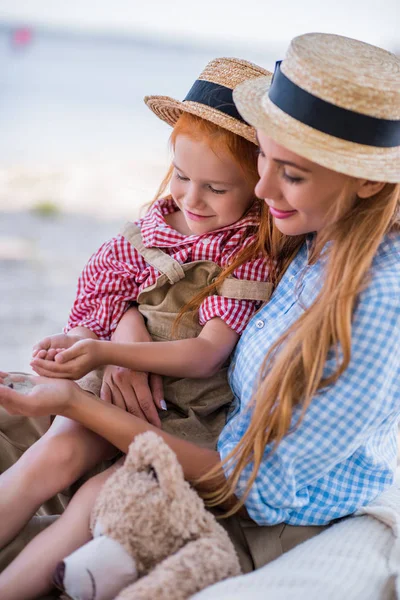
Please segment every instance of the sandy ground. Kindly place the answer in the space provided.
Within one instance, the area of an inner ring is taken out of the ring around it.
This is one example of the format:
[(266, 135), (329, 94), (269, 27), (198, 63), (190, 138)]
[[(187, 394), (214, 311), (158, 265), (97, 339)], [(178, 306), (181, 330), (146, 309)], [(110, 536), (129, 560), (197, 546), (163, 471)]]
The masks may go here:
[(68, 163), (58, 167), (54, 165), (38, 164), (30, 166), (0, 166), (0, 211), (14, 211), (27, 210), (45, 205), (49, 205), (65, 213), (77, 213), (109, 218), (120, 217), (133, 217), (138, 214), (140, 207), (152, 199), (168, 167), (168, 156), (166, 153), (163, 161), (153, 163), (148, 160), (116, 161), (105, 161)]
[[(151, 164), (148, 160), (130, 161), (71, 163), (59, 168), (55, 166), (3, 166), (0, 170), (0, 322), (1, 332), (0, 355), (0, 370), (29, 370), (30, 351), (33, 344), (46, 335), (60, 331), (66, 321), (75, 293), (77, 277), (89, 256), (108, 238), (116, 234), (124, 222), (138, 216), (143, 205), (151, 200), (166, 169), (166, 163)], [(53, 214), (42, 214), (46, 207)]]
[(0, 217), (0, 327), (1, 334), (0, 355), (0, 370), (29, 370), (29, 360), (33, 344), (46, 335), (60, 331), (66, 321), (76, 288), (76, 281), (82, 267), (89, 256), (105, 240), (118, 232), (125, 219), (107, 219), (93, 218), (83, 215), (60, 215), (52, 217), (42, 217), (29, 211), (20, 212), (1, 212)]

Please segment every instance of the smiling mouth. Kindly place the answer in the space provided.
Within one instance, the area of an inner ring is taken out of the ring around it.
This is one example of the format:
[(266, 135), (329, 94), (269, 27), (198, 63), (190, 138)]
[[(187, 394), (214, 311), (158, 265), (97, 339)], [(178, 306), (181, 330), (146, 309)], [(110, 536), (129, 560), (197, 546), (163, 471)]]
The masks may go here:
[(269, 206), (269, 210), (272, 215), (273, 216), (279, 219), (287, 218), (293, 215), (298, 212), (295, 210), (291, 210), (287, 211), (283, 210), (279, 210), (271, 206)]
[(210, 218), (214, 215), (201, 215), (194, 213), (186, 209), (185, 212), (190, 219), (197, 220), (201, 220)]

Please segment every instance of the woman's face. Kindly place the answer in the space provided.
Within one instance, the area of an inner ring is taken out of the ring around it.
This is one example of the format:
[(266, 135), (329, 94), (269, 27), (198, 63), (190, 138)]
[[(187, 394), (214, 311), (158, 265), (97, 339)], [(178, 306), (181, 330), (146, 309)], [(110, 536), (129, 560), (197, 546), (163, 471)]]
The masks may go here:
[(338, 199), (343, 191), (345, 184), (350, 186), (349, 195), (355, 199), (359, 181), (321, 166), (290, 151), (270, 139), (266, 134), (258, 130), (259, 149), (258, 168), (260, 179), (255, 189), (255, 194), (266, 202), (279, 230), (286, 235), (298, 235), (313, 232), (319, 232), (327, 225), (331, 224), (332, 214)]
[(216, 152), (205, 142), (194, 140), (184, 135), (178, 135), (175, 143), (173, 164), (174, 170), (170, 186), (171, 195), (176, 203), (183, 213), (187, 229), (184, 233), (199, 235), (233, 224), (241, 218), (254, 201), (254, 192), (253, 187), (246, 179), (244, 174), (235, 161), (228, 153)]

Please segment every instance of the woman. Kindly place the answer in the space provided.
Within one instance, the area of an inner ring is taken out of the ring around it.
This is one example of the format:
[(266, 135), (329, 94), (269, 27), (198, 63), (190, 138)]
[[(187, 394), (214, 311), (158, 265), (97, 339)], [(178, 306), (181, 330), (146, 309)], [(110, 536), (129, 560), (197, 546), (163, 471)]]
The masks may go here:
[[(260, 147), (258, 195), (267, 202), (273, 222), (266, 246), (276, 259), (278, 284), (271, 299), (251, 321), (238, 344), (232, 363), (230, 380), (237, 402), (219, 439), (218, 452), (196, 446), (160, 432), (179, 457), (188, 481), (197, 482), (198, 490), (233, 516), (223, 521), (235, 542), (245, 571), (260, 566), (337, 519), (345, 517), (372, 500), (393, 482), (396, 458), (400, 387), (400, 236), (398, 218), (400, 187), (400, 60), (385, 51), (347, 38), (323, 34), (310, 34), (294, 39), (282, 64), (278, 64), (271, 87), (263, 80), (241, 84), (234, 96), (242, 116), (257, 128)], [(50, 575), (57, 561), (89, 538), (88, 515), (105, 473), (81, 488), (62, 517), (36, 539), (0, 577), (0, 592), (3, 599), (31, 598), (50, 587)], [(27, 397), (5, 387), (0, 394), (0, 401), (9, 411), (31, 415), (58, 413), (76, 420), (125, 451), (134, 435), (154, 427), (97, 400), (67, 381), (37, 379), (34, 389)], [(63, 363), (47, 364), (55, 376), (63, 377)], [(18, 580), (20, 572), (29, 573), (29, 586)], [(284, 274), (281, 265), (294, 256)], [(36, 551), (46, 547), (46, 558)]]

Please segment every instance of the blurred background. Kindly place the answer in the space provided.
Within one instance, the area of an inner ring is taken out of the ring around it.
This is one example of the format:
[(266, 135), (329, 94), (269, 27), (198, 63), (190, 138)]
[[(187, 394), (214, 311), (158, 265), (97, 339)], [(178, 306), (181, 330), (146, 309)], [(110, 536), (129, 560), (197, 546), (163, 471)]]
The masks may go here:
[(149, 111), (142, 101), (145, 94), (163, 94), (182, 99), (207, 62), (217, 56), (235, 56), (252, 61), (272, 70), (276, 59), (281, 59), (291, 38), (304, 32), (319, 31), (342, 34), (381, 46), (393, 52), (400, 52), (400, 0), (324, 0), (279, 0), (219, 0), (184, 1), (90, 0), (0, 0), (0, 370), (29, 370), (30, 346), (46, 335), (60, 331), (66, 321), (75, 292), (76, 280), (87, 258), (106, 239), (117, 233), (124, 221), (137, 217), (141, 206), (151, 200), (169, 164), (168, 144), (169, 128)]

